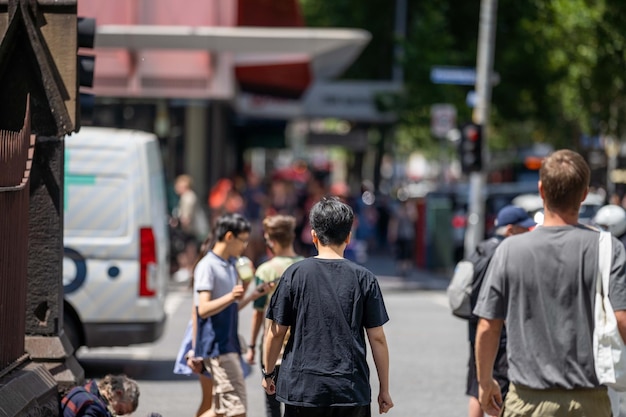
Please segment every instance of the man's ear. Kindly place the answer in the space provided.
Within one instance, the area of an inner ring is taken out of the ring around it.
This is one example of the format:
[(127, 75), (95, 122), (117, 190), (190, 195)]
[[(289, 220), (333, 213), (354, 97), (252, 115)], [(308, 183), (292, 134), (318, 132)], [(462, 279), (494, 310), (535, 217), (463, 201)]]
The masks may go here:
[(584, 192), (581, 200), (581, 203), (585, 200), (589, 192), (589, 187), (587, 187)]
[(348, 245), (349, 244), (351, 240), (352, 233), (351, 231), (345, 241), (346, 245)]

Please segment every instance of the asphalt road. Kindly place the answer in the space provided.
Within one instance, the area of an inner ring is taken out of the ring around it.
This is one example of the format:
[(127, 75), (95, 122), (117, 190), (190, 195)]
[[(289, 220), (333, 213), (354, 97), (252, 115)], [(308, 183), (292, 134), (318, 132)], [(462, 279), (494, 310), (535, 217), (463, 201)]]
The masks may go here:
[[(466, 325), (464, 321), (454, 318), (449, 312), (444, 292), (445, 280), (422, 272), (416, 272), (406, 279), (383, 275), (379, 275), (391, 321), (385, 327), (390, 349), (391, 394), (395, 404), (389, 415), (403, 417), (434, 415), (450, 417), (466, 415), (467, 398), (463, 395), (467, 356)], [(108, 373), (125, 373), (139, 382), (141, 389), (140, 405), (134, 416), (145, 416), (152, 411), (161, 413), (165, 417), (193, 416), (199, 403), (200, 389), (196, 378), (172, 374), (173, 363), (191, 310), (191, 293), (183, 287), (173, 285), (167, 300), (168, 320), (164, 336), (157, 343), (120, 348), (80, 349), (78, 356), (88, 378), (98, 378)], [(263, 391), (260, 385), (260, 373), (257, 367), (253, 367), (253, 373), (247, 378), (249, 417), (264, 417)], [(250, 309), (246, 308), (241, 312), (240, 333), (246, 337), (249, 333)], [(377, 414), (376, 396), (378, 384), (373, 362), (371, 368), (373, 411)]]

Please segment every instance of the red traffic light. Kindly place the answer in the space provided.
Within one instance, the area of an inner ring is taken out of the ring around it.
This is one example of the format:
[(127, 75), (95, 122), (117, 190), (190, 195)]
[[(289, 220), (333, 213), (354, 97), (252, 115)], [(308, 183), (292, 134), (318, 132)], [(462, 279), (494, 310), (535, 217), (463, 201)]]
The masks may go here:
[(475, 125), (468, 125), (464, 127), (464, 135), (467, 139), (468, 140), (474, 142), (478, 141), (480, 134), (478, 127)]

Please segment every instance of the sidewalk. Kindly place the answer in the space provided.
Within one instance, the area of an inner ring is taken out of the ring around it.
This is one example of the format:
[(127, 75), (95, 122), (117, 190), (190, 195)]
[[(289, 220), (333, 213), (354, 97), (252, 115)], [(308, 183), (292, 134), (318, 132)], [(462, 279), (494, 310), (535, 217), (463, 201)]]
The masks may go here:
[(381, 253), (368, 253), (367, 261), (363, 265), (372, 271), (378, 278), (382, 290), (400, 291), (431, 290), (445, 290), (449, 283), (449, 277), (445, 274), (417, 268), (413, 269), (408, 276), (404, 277), (398, 276), (396, 272), (395, 261), (392, 255)]

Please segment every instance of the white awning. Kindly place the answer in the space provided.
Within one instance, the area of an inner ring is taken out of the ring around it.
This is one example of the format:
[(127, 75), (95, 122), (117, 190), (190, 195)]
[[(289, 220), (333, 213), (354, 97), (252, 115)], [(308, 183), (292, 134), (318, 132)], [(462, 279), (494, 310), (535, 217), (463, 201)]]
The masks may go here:
[(141, 25), (103, 25), (97, 27), (95, 48), (122, 48), (135, 51), (152, 49), (163, 50), (167, 49), (180, 50), (201, 50), (213, 52), (228, 52), (236, 54), (306, 54), (310, 56), (314, 72), (323, 77), (333, 77), (342, 73), (356, 58), (371, 39), (370, 33), (360, 29), (308, 28), (227, 27), (208, 27)]

